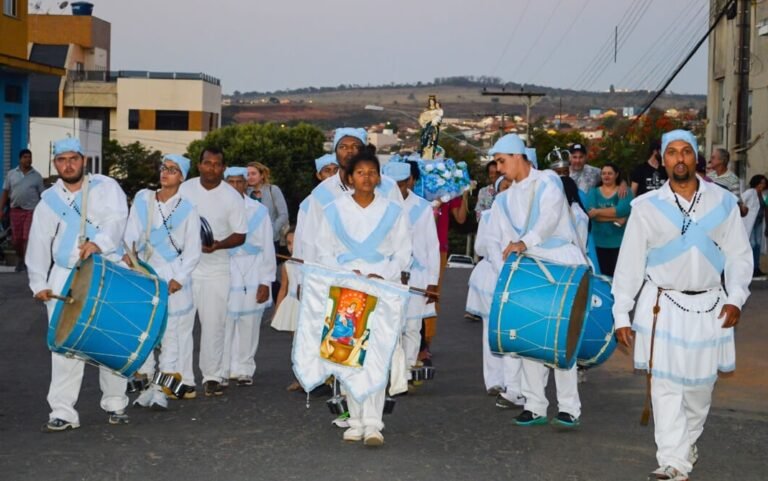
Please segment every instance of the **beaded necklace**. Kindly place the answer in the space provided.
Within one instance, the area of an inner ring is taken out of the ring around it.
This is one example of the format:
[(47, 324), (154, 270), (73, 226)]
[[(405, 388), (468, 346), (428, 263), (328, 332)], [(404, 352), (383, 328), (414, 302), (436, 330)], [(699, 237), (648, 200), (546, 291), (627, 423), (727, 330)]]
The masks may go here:
[(690, 226), (693, 221), (691, 214), (695, 211), (695, 207), (699, 202), (701, 198), (701, 194), (699, 192), (699, 184), (697, 178), (697, 186), (689, 207), (687, 210), (682, 206), (679, 200), (679, 195), (673, 189), (672, 191), (674, 195), (675, 202), (680, 211), (683, 215), (683, 219), (681, 229), (681, 235), (685, 235)]
[(156, 197), (158, 210), (161, 216), (162, 222), (170, 241), (172, 246), (177, 253), (177, 255), (181, 255), (182, 251), (177, 245), (171, 233), (173, 226), (169, 224), (168, 220), (170, 219), (175, 211), (179, 206), (182, 200), (180, 196), (179, 198), (174, 206), (171, 210), (167, 217), (165, 216), (161, 207), (161, 202), (158, 197), (158, 195), (156, 192)]

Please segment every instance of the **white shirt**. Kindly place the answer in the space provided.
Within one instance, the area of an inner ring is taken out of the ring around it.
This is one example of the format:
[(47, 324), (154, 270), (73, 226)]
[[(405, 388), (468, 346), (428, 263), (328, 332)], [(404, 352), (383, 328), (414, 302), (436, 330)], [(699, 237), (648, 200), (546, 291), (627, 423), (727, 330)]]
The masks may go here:
[[(246, 197), (242, 198), (248, 223), (248, 232), (244, 244), (232, 250), (231, 254), (231, 280), (232, 286), (246, 286), (271, 285), (276, 276), (276, 263), (271, 220), (267, 208), (258, 201)], [(249, 245), (261, 249), (258, 255), (251, 254), (246, 250)], [(251, 225), (251, 221), (258, 215), (261, 214), (261, 221), (255, 226)]]
[[(210, 190), (203, 187), (199, 178), (193, 178), (183, 183), (180, 188), (181, 195), (195, 205), (199, 215), (207, 220), (213, 232), (214, 239), (220, 241), (235, 233), (243, 234), (247, 233), (247, 228), (243, 198), (235, 189), (225, 182), (220, 182), (218, 186)], [(199, 263), (194, 272), (194, 276), (216, 276), (229, 274), (229, 255), (226, 249), (221, 249), (211, 253), (203, 253)]]
[[(346, 174), (340, 169), (337, 174), (325, 180), (319, 184), (302, 204), (297, 217), (297, 226), (294, 236), (294, 256), (309, 261), (317, 261), (316, 254), (316, 238), (312, 233), (316, 232), (323, 215), (322, 211), (331, 201), (343, 195), (351, 196), (354, 192), (353, 188), (344, 184), (341, 176)], [(380, 184), (376, 188), (376, 194), (382, 194), (389, 199), (401, 204), (403, 200), (396, 182), (388, 176), (382, 175)]]
[[(102, 254), (106, 256), (115, 254), (122, 246), (122, 239), (128, 213), (126, 197), (120, 186), (111, 178), (93, 173), (89, 178), (88, 198), (86, 204), (86, 216), (90, 224), (98, 229), (98, 235), (88, 240), (99, 246)], [(53, 211), (46, 201), (40, 201), (36, 207), (33, 216), (25, 260), (28, 270), (30, 288), (34, 294), (51, 287), (47, 283), (49, 270), (55, 254), (59, 250), (66, 225), (59, 213)], [(68, 206), (74, 203), (77, 193), (69, 191), (62, 180), (58, 179), (55, 184), (45, 191), (43, 195), (55, 195)], [(68, 257), (67, 264), (58, 267), (71, 268), (79, 261), (79, 247), (75, 241)], [(80, 223), (79, 219), (69, 221)]]
[[(667, 181), (661, 188), (647, 193), (632, 201), (632, 212), (627, 223), (613, 280), (614, 305), (613, 310), (616, 329), (630, 326), (629, 312), (633, 309), (636, 295), (648, 277), (659, 287), (681, 291), (700, 291), (720, 287), (721, 276), (704, 256), (698, 248), (688, 248), (684, 253), (665, 263), (646, 267), (649, 249), (662, 246), (681, 236), (681, 225), (672, 223), (650, 200), (656, 198), (678, 209), (671, 186)], [(725, 221), (718, 225), (709, 235), (725, 256), (725, 287), (728, 294), (725, 303), (741, 308), (749, 294), (748, 286), (751, 280), (753, 269), (752, 254), (735, 200), (733, 206)], [(699, 178), (700, 199), (690, 215), (694, 221), (698, 221), (722, 204), (731, 193), (720, 187), (709, 184)], [(691, 203), (677, 195), (681, 206), (687, 211)]]
[[(531, 169), (529, 175), (520, 182), (514, 182), (508, 189), (497, 196), (491, 208), (486, 240), (487, 256), (496, 272), (501, 272), (504, 262), (501, 254), (510, 242), (524, 241), (527, 254), (559, 263), (578, 265), (587, 263), (584, 255), (578, 246), (579, 241), (570, 218), (570, 210), (561, 186), (561, 182), (554, 172)], [(562, 239), (566, 244), (557, 247), (547, 248), (541, 245), (553, 238)], [(538, 205), (538, 215), (533, 207), (537, 189), (543, 189)], [(526, 229), (527, 222), (531, 225)], [(515, 227), (521, 231), (519, 234)]]
[(424, 289), (428, 285), (437, 285), (440, 273), (440, 256), (439, 243), (434, 213), (430, 203), (409, 190), (408, 196), (403, 202), (403, 215), (407, 217), (412, 233), (413, 263), (410, 270), (410, 285)]
[(188, 285), (192, 273), (199, 261), (201, 256), (200, 218), (195, 207), (180, 221), (175, 220), (170, 228), (171, 232), (166, 234), (172, 236), (174, 245), (183, 252), (169, 263), (156, 249), (149, 249), (150, 257), (146, 259), (147, 248), (143, 244), (147, 238), (147, 226), (140, 218), (137, 207), (140, 202), (153, 208), (151, 216), (152, 228), (163, 228), (163, 218), (169, 218), (182, 198), (178, 192), (164, 203), (155, 199), (156, 191), (145, 189), (137, 193), (130, 211), (124, 237), (126, 245), (131, 249), (135, 245), (139, 252), (139, 257), (153, 267), (161, 278), (167, 281), (175, 280), (183, 286)]
[[(401, 279), (401, 273), (407, 269), (411, 261), (412, 248), (411, 237), (407, 219), (402, 210), (376, 250), (385, 257), (382, 261), (370, 263), (362, 259), (355, 259), (345, 263), (339, 263), (338, 256), (349, 252), (348, 248), (343, 244), (325, 214), (321, 219), (313, 237), (317, 242), (317, 262), (333, 268), (351, 271), (358, 270), (365, 275), (376, 274), (387, 280), (399, 283)], [(371, 204), (363, 208), (350, 196), (341, 196), (325, 209), (335, 206), (338, 211), (342, 226), (348, 235), (356, 242), (361, 242), (367, 238), (379, 224), (390, 204), (396, 203), (377, 194)]]

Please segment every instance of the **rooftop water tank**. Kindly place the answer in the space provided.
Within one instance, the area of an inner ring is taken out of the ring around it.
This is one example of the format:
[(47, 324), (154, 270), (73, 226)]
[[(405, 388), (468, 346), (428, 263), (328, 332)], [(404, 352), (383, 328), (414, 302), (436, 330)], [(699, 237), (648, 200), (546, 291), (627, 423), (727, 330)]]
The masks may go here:
[(71, 3), (72, 10), (72, 14), (76, 16), (91, 16), (93, 11), (94, 4), (89, 2), (80, 1)]

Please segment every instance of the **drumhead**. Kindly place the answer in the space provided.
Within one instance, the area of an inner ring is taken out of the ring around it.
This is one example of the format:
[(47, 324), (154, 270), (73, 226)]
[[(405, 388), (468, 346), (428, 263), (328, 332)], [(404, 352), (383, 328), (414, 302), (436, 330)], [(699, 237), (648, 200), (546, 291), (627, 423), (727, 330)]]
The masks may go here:
[(93, 275), (94, 263), (92, 257), (82, 263), (76, 270), (67, 295), (74, 299), (74, 302), (70, 304), (64, 304), (55, 333), (55, 342), (57, 346), (61, 346), (69, 336), (80, 317), (84, 304), (87, 301)]
[(591, 300), (589, 293), (590, 282), (588, 270), (584, 274), (579, 282), (578, 288), (571, 309), (570, 318), (568, 328), (566, 348), (566, 358), (571, 359), (576, 353), (580, 338), (582, 334), (587, 311), (587, 307)]

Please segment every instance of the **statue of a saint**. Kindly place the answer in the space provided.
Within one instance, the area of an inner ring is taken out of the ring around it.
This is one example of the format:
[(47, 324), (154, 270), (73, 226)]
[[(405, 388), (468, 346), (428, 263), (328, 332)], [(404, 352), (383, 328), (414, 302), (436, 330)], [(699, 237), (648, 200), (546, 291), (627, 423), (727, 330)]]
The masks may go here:
[(418, 120), (422, 128), (420, 138), (420, 154), (423, 159), (431, 160), (435, 158), (435, 151), (438, 145), (440, 127), (444, 113), (439, 103), (436, 99), (436, 95), (429, 95), (428, 104), (427, 109), (420, 114)]

